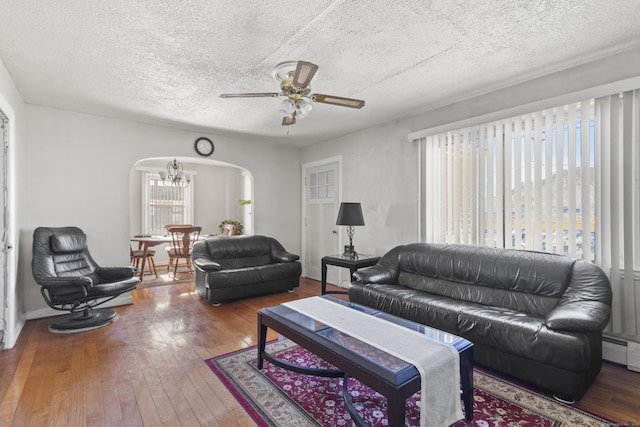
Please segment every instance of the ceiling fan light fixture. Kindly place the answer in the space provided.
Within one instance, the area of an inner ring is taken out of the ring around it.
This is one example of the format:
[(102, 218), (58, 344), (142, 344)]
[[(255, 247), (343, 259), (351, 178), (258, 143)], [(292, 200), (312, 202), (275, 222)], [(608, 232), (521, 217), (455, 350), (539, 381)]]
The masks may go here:
[(311, 110), (312, 106), (311, 102), (304, 98), (299, 101), (298, 106), (296, 109), (296, 114), (298, 118), (305, 118)]
[(289, 99), (285, 99), (281, 104), (281, 108), (280, 111), (283, 116), (284, 117), (291, 116), (292, 113), (296, 111), (296, 106), (293, 100)]

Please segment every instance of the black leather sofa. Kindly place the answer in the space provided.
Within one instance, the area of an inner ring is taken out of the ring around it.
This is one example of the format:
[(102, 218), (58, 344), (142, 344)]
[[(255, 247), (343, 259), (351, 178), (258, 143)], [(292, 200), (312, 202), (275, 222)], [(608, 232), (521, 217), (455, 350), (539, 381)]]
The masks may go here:
[(349, 297), (351, 301), (372, 307), (461, 336), (473, 342), (475, 362), (532, 384), (563, 399), (578, 400), (600, 372), (602, 361), (602, 332), (609, 320), (611, 309), (611, 286), (604, 272), (594, 264), (559, 255), (520, 250), (512, 250), (460, 245), (424, 244), (410, 244), (392, 249), (374, 266), (355, 272), (349, 290)]
[(228, 301), (245, 297), (284, 291), (290, 291), (299, 286), (302, 265), (298, 262), (299, 256), (286, 251), (276, 239), (264, 236), (234, 236), (232, 237), (216, 237), (194, 243), (191, 256), (196, 269), (196, 293), (210, 303), (216, 305)]

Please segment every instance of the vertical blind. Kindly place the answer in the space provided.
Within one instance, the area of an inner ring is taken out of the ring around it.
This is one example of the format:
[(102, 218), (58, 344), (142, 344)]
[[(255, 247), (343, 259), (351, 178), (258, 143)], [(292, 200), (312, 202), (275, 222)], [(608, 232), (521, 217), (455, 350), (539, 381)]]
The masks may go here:
[(595, 139), (593, 131), (593, 101), (587, 101), (431, 136), (424, 141), (425, 181), (425, 233), (427, 241), (528, 249), (566, 254), (591, 260), (595, 258), (594, 234), (595, 230), (595, 202), (594, 169)]
[(457, 243), (534, 250), (563, 254), (597, 263), (609, 275), (613, 290), (612, 319), (608, 331), (622, 337), (640, 341), (640, 285), (640, 100), (640, 89), (548, 109), (480, 125), (421, 138), (423, 185), (420, 219), (423, 239), (428, 242)]
[(638, 271), (640, 264), (640, 184), (640, 90), (634, 90), (597, 99), (595, 103), (597, 123), (598, 157), (601, 161), (598, 170), (598, 193), (600, 197), (597, 214), (597, 233), (600, 237), (597, 244), (598, 263), (610, 276), (613, 292), (613, 307), (610, 327), (613, 333), (635, 338), (640, 342), (640, 317), (637, 311), (640, 306), (640, 279)]

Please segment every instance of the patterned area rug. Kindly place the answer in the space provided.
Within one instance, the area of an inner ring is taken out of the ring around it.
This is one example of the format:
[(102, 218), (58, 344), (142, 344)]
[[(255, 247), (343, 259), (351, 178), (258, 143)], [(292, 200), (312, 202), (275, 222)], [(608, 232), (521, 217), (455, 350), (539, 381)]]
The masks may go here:
[[(275, 366), (266, 361), (262, 372), (256, 369), (257, 347), (251, 348), (212, 358), (205, 361), (253, 418), (259, 426), (352, 426), (352, 421), (341, 395), (343, 379), (316, 377), (294, 373)], [(474, 370), (474, 425), (483, 427), (496, 426), (554, 426), (611, 426), (610, 422), (533, 392), (481, 371)], [(349, 392), (356, 407), (369, 426), (387, 426), (385, 398), (354, 379), (350, 379)], [(280, 340), (267, 343), (267, 352), (295, 364), (309, 367), (332, 368), (327, 363), (289, 340)], [(419, 426), (419, 392), (407, 400), (407, 426)], [(461, 420), (455, 426), (466, 426), (465, 421)]]

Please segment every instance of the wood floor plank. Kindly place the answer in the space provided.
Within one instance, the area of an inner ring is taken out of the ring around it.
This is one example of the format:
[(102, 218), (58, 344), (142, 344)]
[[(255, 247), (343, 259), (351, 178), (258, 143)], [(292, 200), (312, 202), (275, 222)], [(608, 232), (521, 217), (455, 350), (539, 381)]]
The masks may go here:
[[(27, 342), (23, 347), (18, 345), (13, 349), (4, 351), (0, 353), (0, 360), (4, 359), (5, 354), (9, 355), (15, 352), (20, 355), (18, 364), (15, 369), (10, 382), (6, 386), (6, 390), (3, 390), (3, 398), (0, 407), (0, 425), (12, 425), (13, 422), (19, 409), (23, 409), (19, 404), (27, 382), (32, 374), (32, 366), (33, 360), (36, 354), (37, 342), (31, 339), (30, 331), (26, 331), (21, 338)], [(4, 363), (0, 363), (0, 366), (4, 366)]]
[[(257, 341), (257, 312), (260, 308), (320, 294), (320, 283), (302, 278), (300, 287), (293, 293), (286, 292), (245, 299), (213, 307), (195, 295), (193, 282), (180, 283), (140, 289), (132, 292), (133, 304), (116, 308), (121, 318), (111, 325), (94, 331), (65, 335), (51, 334), (47, 329), (50, 319), (31, 320), (27, 322), (15, 347), (0, 353), (0, 426), (20, 427), (38, 425), (61, 426), (193, 426), (255, 426), (254, 422), (223, 384), (205, 364), (205, 359), (254, 345)], [(576, 406), (622, 423), (640, 423), (640, 374), (605, 362), (601, 373), (584, 397)], [(268, 338), (275, 339), (278, 335), (270, 331)]]

